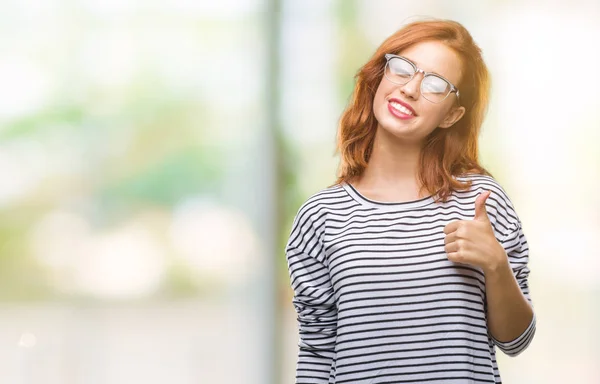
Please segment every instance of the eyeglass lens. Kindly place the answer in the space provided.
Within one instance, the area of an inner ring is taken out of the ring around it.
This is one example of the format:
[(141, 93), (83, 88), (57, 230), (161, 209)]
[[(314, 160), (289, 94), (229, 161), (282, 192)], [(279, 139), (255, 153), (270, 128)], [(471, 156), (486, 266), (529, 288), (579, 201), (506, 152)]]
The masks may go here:
[[(422, 79), (421, 86), (421, 92), (424, 98), (432, 102), (437, 103), (443, 101), (451, 91), (451, 85), (444, 79), (433, 74), (428, 74)], [(386, 66), (385, 76), (391, 81), (397, 84), (403, 85), (409, 82), (415, 75), (415, 69), (411, 63), (401, 58), (394, 57), (389, 60)]]

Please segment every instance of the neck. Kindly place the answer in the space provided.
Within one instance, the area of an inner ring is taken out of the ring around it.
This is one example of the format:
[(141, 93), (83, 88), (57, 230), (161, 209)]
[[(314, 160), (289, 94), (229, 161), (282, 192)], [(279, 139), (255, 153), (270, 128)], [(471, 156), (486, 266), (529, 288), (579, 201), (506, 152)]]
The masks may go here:
[(404, 187), (408, 185), (416, 186), (418, 183), (418, 176), (420, 161), (421, 147), (420, 143), (407, 143), (399, 141), (382, 129), (378, 129), (376, 133), (372, 150), (368, 165), (361, 175), (357, 180), (358, 184), (365, 186), (383, 188), (393, 188)]

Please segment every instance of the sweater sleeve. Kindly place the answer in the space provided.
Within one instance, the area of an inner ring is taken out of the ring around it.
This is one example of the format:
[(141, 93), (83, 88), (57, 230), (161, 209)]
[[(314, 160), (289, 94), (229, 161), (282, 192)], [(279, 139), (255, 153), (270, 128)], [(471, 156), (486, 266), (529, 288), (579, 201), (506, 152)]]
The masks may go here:
[[(522, 228), (521, 223), (518, 219), (510, 232), (498, 240), (506, 250), (513, 273), (524, 296), (533, 308), (532, 301), (529, 290), (528, 278), (530, 271), (528, 266), (529, 258), (529, 249), (525, 235)], [(495, 345), (507, 355), (513, 357), (518, 355), (526, 349), (532, 341), (536, 330), (536, 317), (535, 312), (528, 327), (518, 337), (511, 341), (506, 342), (502, 342), (491, 336)], [(516, 218), (516, 213), (513, 212)]]
[(334, 352), (337, 330), (337, 310), (333, 288), (330, 279), (329, 272), (324, 259), (320, 231), (316, 229), (311, 220), (306, 218), (307, 214), (302, 208), (294, 220), (293, 228), (286, 249), (286, 256), (291, 285), (293, 292), (293, 304), (296, 311), (299, 331), (299, 348), (296, 369), (296, 383), (329, 383), (330, 372), (334, 357)]

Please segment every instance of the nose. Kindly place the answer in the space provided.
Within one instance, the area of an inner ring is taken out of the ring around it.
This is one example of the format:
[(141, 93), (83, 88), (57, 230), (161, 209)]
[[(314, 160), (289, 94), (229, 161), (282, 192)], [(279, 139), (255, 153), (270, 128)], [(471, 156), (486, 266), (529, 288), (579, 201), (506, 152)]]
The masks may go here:
[(409, 82), (400, 87), (400, 91), (405, 97), (410, 98), (414, 100), (418, 99), (420, 91), (420, 85), (423, 77), (422, 73), (417, 72)]

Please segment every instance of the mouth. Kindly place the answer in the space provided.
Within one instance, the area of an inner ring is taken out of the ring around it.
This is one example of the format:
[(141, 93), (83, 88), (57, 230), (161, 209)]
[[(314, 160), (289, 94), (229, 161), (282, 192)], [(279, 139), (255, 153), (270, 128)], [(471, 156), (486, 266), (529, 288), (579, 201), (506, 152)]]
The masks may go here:
[(388, 108), (391, 114), (398, 118), (403, 120), (407, 120), (413, 118), (417, 115), (412, 107), (406, 103), (400, 100), (395, 98), (388, 99)]

